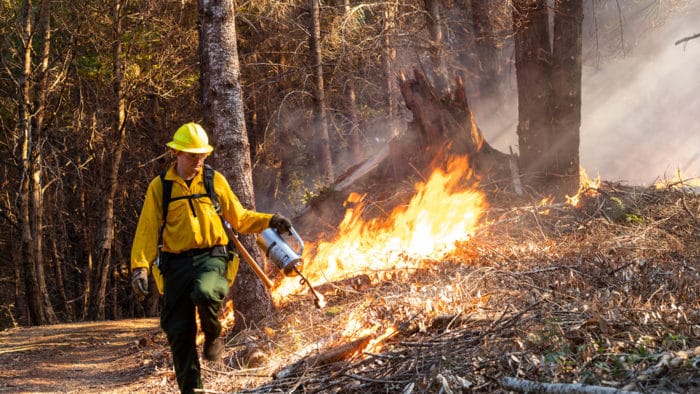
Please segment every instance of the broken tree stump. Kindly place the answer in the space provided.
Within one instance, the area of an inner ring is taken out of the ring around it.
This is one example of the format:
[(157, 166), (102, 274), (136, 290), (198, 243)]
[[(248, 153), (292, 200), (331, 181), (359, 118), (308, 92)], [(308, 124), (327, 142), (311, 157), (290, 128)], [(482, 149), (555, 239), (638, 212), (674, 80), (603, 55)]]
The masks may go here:
[[(344, 210), (340, 208), (350, 193), (373, 194), (376, 200), (387, 201), (391, 196), (379, 196), (377, 191), (388, 190), (395, 191), (399, 188), (386, 185), (412, 185), (416, 180), (427, 179), (435, 167), (444, 167), (453, 157), (467, 156), (471, 170), (481, 180), (502, 189), (511, 188), (512, 179), (509, 156), (493, 148), (485, 139), (477, 124), (468, 102), (467, 95), (461, 79), (456, 77), (456, 86), (442, 98), (422, 72), (414, 71), (412, 79), (407, 79), (403, 74), (399, 74), (399, 86), (407, 108), (412, 112), (413, 118), (402, 133), (392, 139), (373, 156), (355, 165), (343, 173), (324, 193), (310, 201), (308, 206), (295, 221), (305, 234), (312, 236), (320, 235), (319, 223), (327, 223), (329, 232), (343, 219)], [(390, 212), (392, 207), (388, 205), (384, 211)]]

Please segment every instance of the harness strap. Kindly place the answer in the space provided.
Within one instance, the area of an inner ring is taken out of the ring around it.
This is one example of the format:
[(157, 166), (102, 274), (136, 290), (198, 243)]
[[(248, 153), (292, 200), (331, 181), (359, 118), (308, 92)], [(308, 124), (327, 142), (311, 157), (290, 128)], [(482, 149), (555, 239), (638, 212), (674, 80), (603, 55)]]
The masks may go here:
[[(165, 226), (169, 203), (176, 200), (187, 199), (194, 215), (196, 216), (196, 212), (193, 205), (192, 200), (198, 198), (209, 197), (225, 229), (224, 217), (221, 212), (221, 207), (216, 193), (214, 189), (214, 169), (208, 164), (204, 164), (204, 174), (203, 172), (206, 194), (195, 194), (171, 198), (172, 188), (173, 181), (165, 179), (167, 170), (162, 171), (160, 174), (163, 192), (162, 200), (163, 208), (161, 225), (159, 229), (158, 238), (158, 252), (160, 255), (163, 245), (163, 233)], [(227, 231), (229, 241), (227, 247), (230, 252), (234, 251), (235, 247), (230, 236)]]

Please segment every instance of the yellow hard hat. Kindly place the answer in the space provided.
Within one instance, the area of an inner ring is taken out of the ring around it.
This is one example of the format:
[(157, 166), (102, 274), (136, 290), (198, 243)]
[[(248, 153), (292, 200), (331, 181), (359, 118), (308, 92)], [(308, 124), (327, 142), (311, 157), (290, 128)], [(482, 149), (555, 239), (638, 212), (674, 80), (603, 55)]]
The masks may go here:
[(212, 152), (214, 148), (208, 143), (208, 137), (202, 126), (193, 122), (182, 125), (175, 133), (172, 140), (166, 144), (168, 147), (177, 151), (199, 154)]

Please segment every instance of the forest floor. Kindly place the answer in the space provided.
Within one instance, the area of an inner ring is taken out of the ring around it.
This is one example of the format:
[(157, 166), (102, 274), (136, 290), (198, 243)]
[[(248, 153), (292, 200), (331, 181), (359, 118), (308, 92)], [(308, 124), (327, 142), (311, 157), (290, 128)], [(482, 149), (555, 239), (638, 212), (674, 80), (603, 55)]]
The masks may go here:
[[(700, 197), (696, 190), (680, 187), (636, 188), (607, 183), (583, 196), (580, 205), (527, 203), (496, 195), (491, 197), (485, 225), (446, 260), (427, 262), (420, 268), (363, 275), (322, 288), (329, 304), (322, 310), (315, 309), (308, 294), (296, 296), (265, 321), (228, 337), (224, 362), (202, 364), (206, 392), (361, 392), (365, 393), (554, 392), (568, 393), (596, 389), (675, 393), (700, 392)], [(177, 393), (166, 342), (155, 318), (10, 329), (0, 332), (0, 392)], [(550, 386), (531, 386), (537, 382)]]
[(9, 329), (0, 332), (0, 392), (84, 392), (88, 393), (121, 392), (158, 392), (159, 388), (152, 391), (153, 368), (139, 351), (146, 339), (157, 335), (160, 329), (156, 318), (80, 323)]

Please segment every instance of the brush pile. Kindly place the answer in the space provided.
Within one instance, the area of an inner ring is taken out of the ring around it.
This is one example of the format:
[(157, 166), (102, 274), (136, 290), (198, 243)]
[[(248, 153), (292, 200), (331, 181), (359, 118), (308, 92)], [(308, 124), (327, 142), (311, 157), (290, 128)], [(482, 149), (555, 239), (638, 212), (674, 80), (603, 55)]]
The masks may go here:
[(320, 311), (313, 309), (307, 295), (300, 295), (259, 327), (251, 327), (228, 340), (226, 364), (204, 368), (207, 388), (253, 393), (296, 392), (441, 393), (529, 391), (575, 393), (630, 391), (683, 393), (700, 391), (700, 198), (696, 191), (684, 187), (636, 188), (607, 183), (584, 195), (576, 207), (567, 204), (525, 203), (507, 196), (493, 195), (486, 225), (447, 260), (430, 262), (428, 268), (410, 271), (386, 271), (324, 286), (328, 307)]

